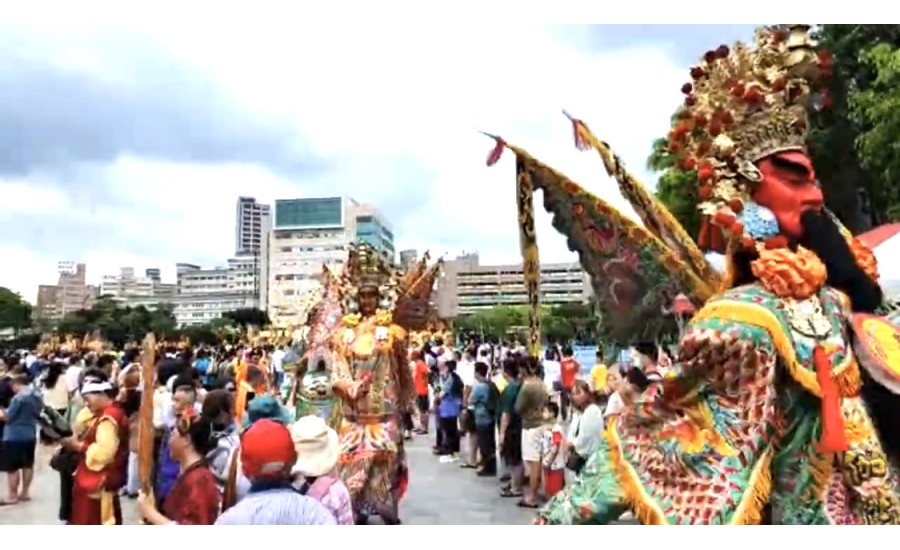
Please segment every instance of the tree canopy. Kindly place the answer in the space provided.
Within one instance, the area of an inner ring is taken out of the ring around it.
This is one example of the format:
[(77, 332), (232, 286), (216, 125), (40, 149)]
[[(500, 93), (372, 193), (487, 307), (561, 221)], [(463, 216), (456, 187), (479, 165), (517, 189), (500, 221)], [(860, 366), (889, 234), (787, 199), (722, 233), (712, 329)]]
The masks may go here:
[[(852, 232), (859, 233), (886, 222), (900, 220), (900, 107), (900, 25), (819, 25), (814, 35), (822, 49), (830, 53), (832, 64), (832, 75), (828, 85), (829, 97), (828, 108), (810, 112), (811, 129), (807, 144), (828, 206)], [(698, 237), (699, 221), (696, 195), (683, 191), (693, 187), (682, 184), (695, 180), (695, 174), (680, 169), (669, 156), (663, 138), (654, 142), (647, 166), (658, 173), (657, 196), (694, 237)]]
[(215, 344), (228, 339), (240, 328), (244, 328), (248, 325), (263, 326), (268, 325), (268, 318), (265, 312), (250, 308), (226, 312), (222, 317), (205, 324), (178, 328), (171, 304), (158, 304), (156, 308), (150, 309), (143, 306), (131, 307), (121, 307), (108, 297), (102, 297), (96, 301), (91, 309), (81, 310), (66, 315), (55, 327), (56, 333), (82, 336), (98, 330), (104, 338), (117, 346), (121, 346), (129, 342), (140, 341), (147, 332), (154, 332), (158, 338), (177, 339), (185, 336), (193, 342)]
[(18, 336), (21, 331), (30, 327), (31, 323), (32, 306), (17, 293), (5, 287), (0, 287), (0, 330), (5, 330), (12, 329), (14, 336)]
[[(527, 336), (528, 316), (528, 308), (524, 306), (500, 306), (481, 310), (474, 313), (457, 317), (454, 321), (454, 330), (464, 335), (501, 339), (514, 335), (522, 337)], [(588, 305), (567, 304), (542, 308), (541, 320), (542, 335), (548, 339), (563, 341), (592, 341), (595, 337), (596, 319)]]

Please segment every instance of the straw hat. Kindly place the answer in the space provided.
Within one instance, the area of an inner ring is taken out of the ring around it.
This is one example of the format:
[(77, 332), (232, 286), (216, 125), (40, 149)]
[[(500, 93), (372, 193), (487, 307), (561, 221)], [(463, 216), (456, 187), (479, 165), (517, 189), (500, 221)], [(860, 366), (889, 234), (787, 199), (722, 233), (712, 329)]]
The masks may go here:
[(338, 435), (334, 430), (328, 427), (323, 418), (311, 415), (300, 418), (291, 426), (291, 434), (298, 458), (291, 472), (311, 477), (318, 477), (331, 471), (337, 462), (340, 451)]

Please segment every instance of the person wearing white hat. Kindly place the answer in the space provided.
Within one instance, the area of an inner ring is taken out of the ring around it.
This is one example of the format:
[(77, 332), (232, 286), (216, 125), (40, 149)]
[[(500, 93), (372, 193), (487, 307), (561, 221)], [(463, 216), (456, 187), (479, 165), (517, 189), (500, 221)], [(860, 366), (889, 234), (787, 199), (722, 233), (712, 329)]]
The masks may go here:
[(321, 502), (334, 515), (338, 525), (351, 525), (355, 523), (349, 491), (343, 482), (333, 472), (340, 453), (339, 439), (337, 433), (327, 425), (323, 418), (313, 415), (300, 417), (291, 427), (291, 435), (298, 456), (292, 471), (295, 477), (295, 485), (300, 492)]

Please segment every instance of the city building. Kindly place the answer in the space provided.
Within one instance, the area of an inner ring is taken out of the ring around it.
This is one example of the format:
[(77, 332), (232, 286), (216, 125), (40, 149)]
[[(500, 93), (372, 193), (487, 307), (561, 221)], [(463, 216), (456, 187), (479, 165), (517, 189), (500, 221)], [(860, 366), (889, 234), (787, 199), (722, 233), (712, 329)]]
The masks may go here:
[(103, 275), (99, 292), (101, 296), (112, 299), (122, 306), (133, 307), (143, 306), (150, 309), (154, 308), (161, 303), (170, 303), (174, 300), (176, 293), (176, 284), (162, 283), (160, 270), (156, 268), (147, 269), (144, 276), (137, 276), (133, 267), (121, 267), (118, 275)]
[(401, 268), (405, 270), (418, 261), (419, 258), (418, 251), (414, 249), (408, 249), (400, 251), (399, 256), (399, 264)]
[(298, 314), (299, 299), (309, 290), (315, 287), (324, 264), (338, 272), (346, 259), (348, 245), (356, 243), (366, 243), (379, 250), (386, 260), (395, 263), (394, 236), (386, 219), (371, 206), (343, 197), (275, 200), (274, 217), (267, 244), (265, 273), (267, 282), (267, 312), (274, 322), (293, 322)]
[[(438, 281), (435, 299), (439, 315), (444, 318), (450, 318), (497, 306), (522, 306), (528, 304), (522, 264), (496, 265), (481, 265), (477, 253), (471, 253), (444, 262), (442, 274)], [(592, 293), (588, 277), (578, 262), (568, 263), (550, 263), (541, 265), (540, 301), (543, 305), (582, 304), (588, 303)]]
[(238, 197), (236, 208), (235, 255), (258, 254), (261, 250), (266, 228), (266, 220), (270, 214), (270, 205), (257, 203), (254, 197)]
[(203, 268), (197, 265), (184, 263), (176, 264), (177, 294), (173, 300), (176, 322), (181, 326), (207, 323), (214, 319), (221, 317), (224, 313), (238, 309), (259, 307), (259, 253), (248, 253), (228, 260), (225, 266), (209, 268)]
[(86, 284), (86, 264), (69, 261), (59, 261), (58, 266), (58, 281), (56, 285), (39, 285), (34, 315), (39, 318), (47, 320), (57, 320), (69, 313), (84, 309), (90, 309), (94, 300), (98, 295), (98, 287)]

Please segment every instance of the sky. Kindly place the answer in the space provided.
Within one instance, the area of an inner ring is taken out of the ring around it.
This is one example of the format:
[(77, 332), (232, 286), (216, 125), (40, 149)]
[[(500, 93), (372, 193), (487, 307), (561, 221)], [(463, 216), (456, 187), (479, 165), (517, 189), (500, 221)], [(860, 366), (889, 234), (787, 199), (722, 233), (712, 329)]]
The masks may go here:
[[(173, 280), (176, 261), (221, 266), (234, 252), (235, 201), (243, 194), (261, 201), (342, 194), (375, 205), (393, 226), (398, 250), (412, 248), (449, 256), (477, 249), (484, 264), (519, 260), (512, 154), (490, 169), (484, 163), (493, 143), (476, 130), (498, 134), (571, 177), (611, 203), (629, 211), (595, 154), (576, 151), (563, 109), (586, 121), (597, 135), (609, 143), (643, 182), (654, 182), (644, 165), (654, 139), (665, 134), (691, 65), (708, 49), (752, 37), (752, 25), (658, 26), (613, 25), (528, 27), (404, 25), (395, 28), (351, 23), (336, 27), (299, 23), (252, 30), (210, 23), (198, 33), (195, 26), (18, 26), (5, 28), (0, 35), (0, 253), (4, 263), (0, 283), (34, 302), (38, 284), (55, 284), (59, 260), (86, 262), (90, 283), (123, 267), (161, 267), (164, 279)], [(542, 261), (577, 261), (543, 214), (537, 228)]]

